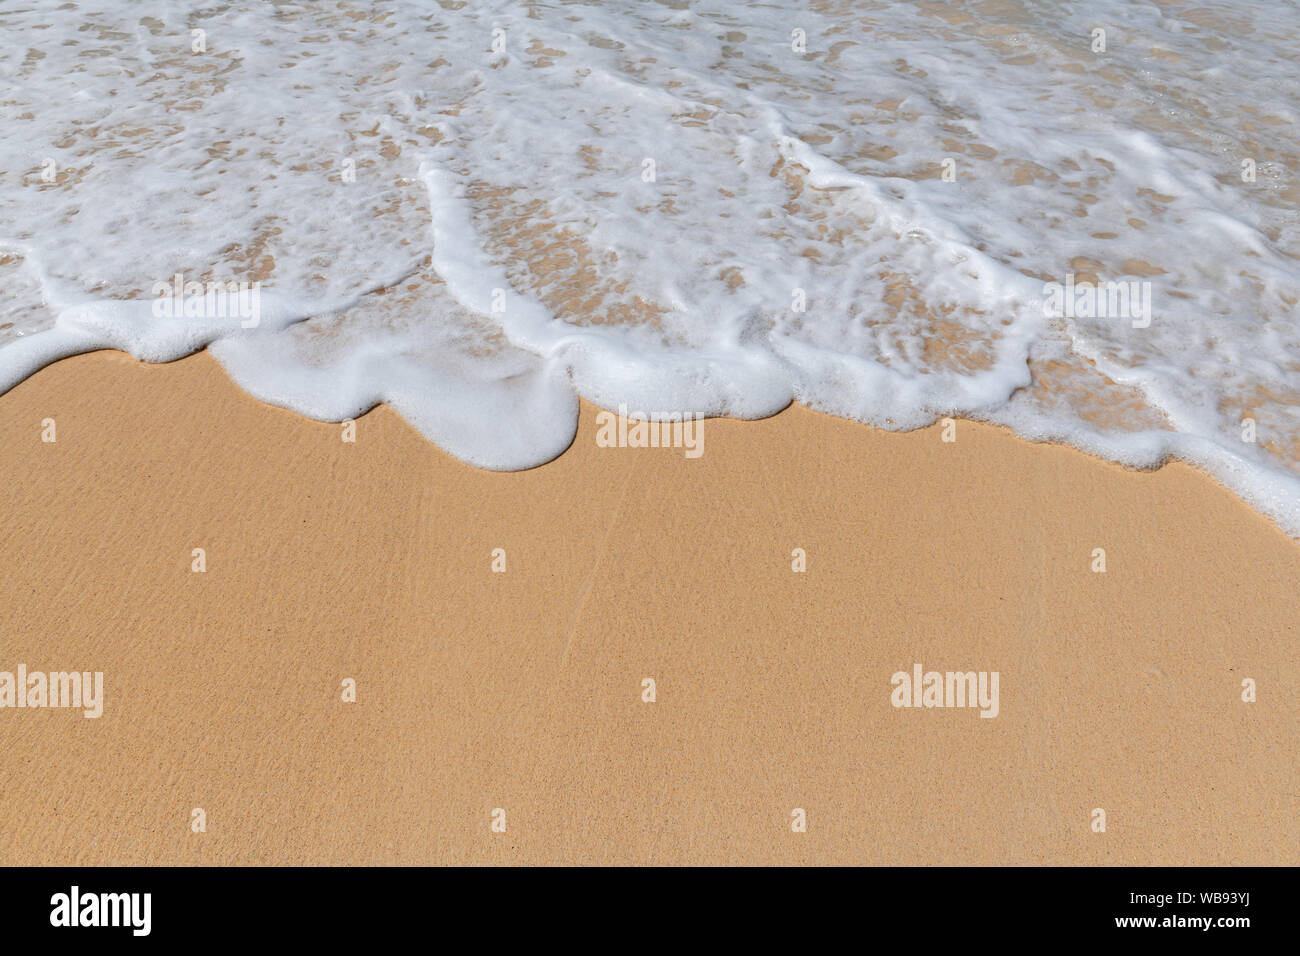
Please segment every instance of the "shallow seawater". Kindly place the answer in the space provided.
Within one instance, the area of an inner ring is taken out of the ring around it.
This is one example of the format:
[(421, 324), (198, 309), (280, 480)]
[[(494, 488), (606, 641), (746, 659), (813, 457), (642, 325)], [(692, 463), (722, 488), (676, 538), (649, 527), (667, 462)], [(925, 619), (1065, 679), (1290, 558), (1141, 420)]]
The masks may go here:
[[(206, 347), (251, 394), (320, 419), (346, 419), (383, 400), (450, 453), (487, 468), (527, 468), (561, 453), (574, 434), (578, 397), (650, 413), (767, 416), (792, 401), (889, 429), (913, 429), (950, 414), (977, 417), (1143, 467), (1177, 456), (1200, 464), (1300, 537), (1300, 120), (1299, 9), (1289, 2), (965, 2), (590, 0), (396, 3), (41, 3), (0, 8), (0, 390), (65, 354), (112, 346), (158, 362)], [(185, 283), (233, 283), (254, 296), (255, 312), (196, 298)]]

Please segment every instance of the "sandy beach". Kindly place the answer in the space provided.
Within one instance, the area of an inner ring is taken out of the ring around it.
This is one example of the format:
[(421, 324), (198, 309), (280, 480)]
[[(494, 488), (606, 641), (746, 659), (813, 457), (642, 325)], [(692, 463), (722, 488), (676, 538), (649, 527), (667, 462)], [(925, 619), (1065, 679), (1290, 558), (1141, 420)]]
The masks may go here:
[[(0, 709), (0, 862), (8, 864), (1299, 864), (1298, 545), (1206, 475), (1178, 462), (1144, 473), (963, 419), (947, 443), (939, 426), (896, 435), (795, 407), (763, 421), (707, 420), (698, 459), (678, 448), (598, 448), (594, 407), (584, 404), (575, 444), (553, 463), (515, 474), (477, 470), (442, 453), (383, 405), (356, 421), (355, 435), (249, 398), (205, 352), (164, 366), (104, 351), (56, 362), (0, 397), (3, 670), (103, 672), (102, 716), (61, 708)], [(891, 675), (923, 670), (998, 673), (997, 716), (971, 708), (893, 706)]]

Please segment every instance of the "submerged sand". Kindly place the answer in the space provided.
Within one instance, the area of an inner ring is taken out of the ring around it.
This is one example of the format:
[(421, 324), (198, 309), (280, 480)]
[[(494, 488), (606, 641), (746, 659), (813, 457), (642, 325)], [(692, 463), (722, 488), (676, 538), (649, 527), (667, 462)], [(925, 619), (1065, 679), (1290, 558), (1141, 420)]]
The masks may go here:
[[(574, 447), (550, 465), (513, 475), (480, 471), (444, 455), (383, 406), (356, 422), (356, 439), (244, 395), (206, 353), (160, 367), (105, 352), (58, 361), (1, 397), (0, 669), (103, 672), (103, 716), (90, 720), (74, 709), (0, 709), (0, 864), (465, 863), (1298, 864), (1300, 547), (1207, 476), (1179, 462), (1139, 474), (1060, 446), (1029, 444), (1000, 429), (960, 420), (950, 444), (937, 427), (894, 435), (794, 407), (764, 422), (706, 421), (704, 451), (596, 447), (595, 409), (585, 404)], [(892, 674), (924, 670), (998, 672), (1000, 710), (892, 707)], [(55, 419), (57, 441), (42, 442), (43, 420)], [(1093, 572), (1095, 548), (1106, 550), (1106, 572)], [(192, 571), (194, 548), (204, 548), (206, 571)], [(792, 571), (794, 549), (806, 552), (806, 572)], [(806, 813), (806, 833), (791, 830), (796, 808)], [(1256, 682), (1257, 700), (1242, 701), (1244, 679)], [(356, 681), (356, 702), (342, 701), (345, 680)]]

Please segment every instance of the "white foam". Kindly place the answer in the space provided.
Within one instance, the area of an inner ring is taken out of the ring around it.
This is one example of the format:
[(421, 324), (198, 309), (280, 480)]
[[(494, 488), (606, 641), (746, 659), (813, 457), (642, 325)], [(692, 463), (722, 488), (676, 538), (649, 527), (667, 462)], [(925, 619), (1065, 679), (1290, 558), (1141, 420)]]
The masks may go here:
[[(0, 14), (0, 389), (62, 356), (107, 346), (160, 362), (206, 347), (250, 394), (324, 420), (349, 419), (384, 401), (448, 452), (484, 468), (528, 468), (560, 454), (573, 438), (579, 394), (601, 405), (756, 418), (792, 401), (890, 429), (914, 428), (954, 413), (1005, 423), (1028, 438), (1064, 441), (1139, 468), (1180, 456), (1203, 467), (1300, 537), (1300, 262), (1300, 194), (1284, 169), (1300, 157), (1300, 76), (1289, 41), (1300, 28), (1293, 4), (1207, 2), (1188, 10), (1118, 3), (971, 4), (968, 18), (938, 5), (826, 0), (811, 10), (791, 0), (625, 3), (259, 5), (248, 10), (176, 0), (141, 8), (91, 1)], [(1068, 276), (1150, 282), (1154, 311), (1146, 328), (1124, 316), (1044, 316), (1044, 285)], [(178, 274), (194, 280), (260, 282), (261, 318), (254, 329), (229, 316), (157, 316), (151, 289)], [(1256, 420), (1257, 442), (1242, 441), (1244, 416)], [(1095, 28), (1107, 30), (1105, 52), (1092, 50)], [(1256, 181), (1241, 180), (1242, 160), (1255, 161)]]

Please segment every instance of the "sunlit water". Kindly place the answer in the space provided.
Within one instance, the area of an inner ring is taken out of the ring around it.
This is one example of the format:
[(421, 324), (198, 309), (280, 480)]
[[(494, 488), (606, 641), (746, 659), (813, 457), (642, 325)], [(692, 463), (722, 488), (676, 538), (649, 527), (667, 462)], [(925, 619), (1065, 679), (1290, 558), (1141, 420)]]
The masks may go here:
[[(1292, 3), (774, 2), (660, 0), (406, 3), (43, 3), (0, 6), (0, 391), (58, 357), (108, 345), (157, 362), (205, 347), (253, 395), (321, 419), (346, 419), (383, 400), (450, 453), (487, 468), (525, 468), (560, 454), (574, 435), (578, 394), (608, 408), (760, 417), (793, 401), (886, 428), (909, 429), (951, 414), (978, 417), (1144, 467), (1173, 455), (1199, 463), (1300, 536), (1300, 190), (1297, 186), (1300, 10)], [(259, 282), (258, 327), (228, 316), (156, 314), (156, 283), (184, 279)], [(1147, 314), (1050, 314), (1045, 283), (1132, 282), (1149, 297)]]

